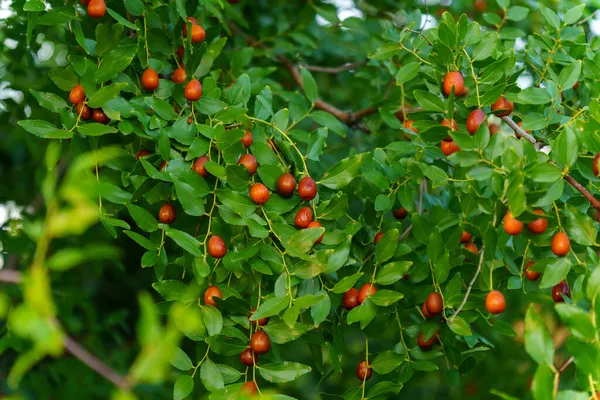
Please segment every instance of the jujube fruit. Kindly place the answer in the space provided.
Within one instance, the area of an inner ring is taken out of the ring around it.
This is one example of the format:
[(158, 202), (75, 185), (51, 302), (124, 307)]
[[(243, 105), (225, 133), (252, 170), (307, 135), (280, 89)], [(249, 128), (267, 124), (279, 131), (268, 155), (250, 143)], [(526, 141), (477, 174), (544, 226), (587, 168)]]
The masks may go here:
[(260, 183), (256, 183), (251, 186), (249, 193), (250, 198), (254, 203), (258, 205), (262, 205), (266, 203), (269, 199), (270, 193), (268, 189), (264, 184)]
[(385, 234), (384, 232), (379, 232), (375, 235), (374, 239), (374, 243), (376, 246), (378, 242), (382, 239)]
[(291, 196), (296, 188), (296, 182), (294, 176), (290, 173), (283, 173), (279, 178), (277, 182), (277, 192), (282, 196), (287, 197)]
[(188, 35), (188, 26), (187, 21), (190, 21), (192, 25), (192, 28), (194, 25), (198, 25), (198, 23), (196, 19), (194, 17), (188, 16), (184, 22), (182, 28), (182, 32), (184, 37), (187, 37)]
[(301, 229), (307, 228), (312, 221), (313, 217), (312, 210), (310, 207), (303, 207), (299, 209), (294, 218), (294, 223), (296, 227), (296, 228)]
[(204, 304), (208, 306), (218, 307), (217, 303), (215, 302), (213, 298), (215, 297), (222, 298), (222, 292), (217, 286), (211, 285), (206, 290), (204, 294)]
[(364, 284), (361, 288), (359, 292), (358, 299), (359, 303), (361, 304), (370, 296), (376, 293), (377, 291), (375, 285), (368, 283), (370, 284)]
[(79, 115), (81, 119), (85, 120), (89, 120), (91, 118), (92, 114), (91, 108), (82, 102), (77, 104), (77, 115)]
[(510, 211), (508, 211), (505, 216), (504, 218), (503, 225), (505, 232), (511, 235), (517, 235), (522, 231), (523, 227), (523, 222), (520, 221), (514, 218), (513, 217)]
[(458, 131), (458, 126), (457, 122), (453, 119), (444, 119), (441, 121), (441, 125), (448, 128), (452, 131)]
[(185, 52), (184, 48), (181, 46), (179, 46), (176, 51), (176, 54), (177, 56), (180, 60), (183, 59)]
[(513, 102), (509, 101), (504, 98), (504, 96), (501, 96), (491, 107), (492, 111), (498, 116), (501, 117), (509, 115), (513, 112), (514, 106)]
[(421, 312), (422, 310), (423, 315), (426, 319), (430, 319), (434, 317), (434, 315), (430, 314), (427, 308), (426, 303), (425, 301), (422, 306)]
[(490, 133), (490, 136), (492, 136), (497, 133), (500, 130), (500, 126), (498, 124), (490, 123), (492, 124), (488, 124), (488, 128)]
[(148, 91), (152, 91), (159, 87), (159, 78), (157, 73), (154, 69), (150, 68), (147, 68), (142, 75), (141, 83), (143, 88)]
[(252, 144), (253, 142), (253, 138), (252, 134), (248, 131), (246, 130), (241, 140), (240, 140), (242, 144), (243, 144), (245, 148), (249, 148)]
[(93, 120), (98, 123), (106, 124), (106, 123), (110, 122), (110, 120), (107, 115), (102, 111), (104, 110), (97, 108), (99, 109), (94, 109), (93, 114)]
[(536, 271), (532, 271), (531, 268), (535, 263), (534, 261), (529, 261), (526, 265), (525, 274), (526, 278), (531, 281), (534, 281), (538, 279), (541, 275), (541, 273)]
[(75, 105), (82, 103), (85, 99), (85, 93), (83, 88), (81, 84), (79, 84), (73, 88), (70, 92), (69, 97), (70, 102)]
[(452, 87), (454, 87), (454, 96), (461, 96), (464, 92), (464, 78), (460, 72), (453, 71), (446, 74), (443, 83), (443, 92), (447, 98), (452, 93)]
[(312, 200), (316, 197), (317, 191), (316, 183), (311, 177), (305, 177), (300, 180), (298, 187), (298, 194), (302, 200), (308, 201)]
[(172, 82), (177, 83), (181, 83), (185, 82), (186, 78), (186, 73), (184, 68), (183, 67), (179, 67), (174, 70), (171, 77)]
[(593, 172), (596, 177), (600, 177), (600, 170), (599, 166), (600, 158), (600, 153), (597, 153), (593, 160), (593, 162), (592, 166)]
[(356, 375), (357, 377), (360, 381), (364, 381), (369, 380), (372, 375), (372, 369), (365, 359), (357, 365), (356, 371)]
[[(548, 223), (547, 219), (543, 218), (538, 218), (533, 221), (527, 224), (529, 231), (535, 234), (540, 234), (545, 232), (547, 228), (548, 224)], [(537, 209), (533, 211), (533, 213), (539, 215), (544, 215), (544, 211), (542, 210)]]
[(563, 294), (567, 297), (571, 298), (571, 293), (570, 288), (567, 282), (566, 281), (562, 281), (552, 287), (552, 297), (554, 301), (554, 302), (558, 303), (559, 302), (564, 302), (562, 295)]
[(425, 303), (427, 311), (434, 316), (439, 315), (443, 310), (443, 302), (442, 298), (440, 294), (436, 292), (431, 292), (428, 296)]
[(504, 295), (500, 291), (494, 290), (487, 295), (485, 303), (487, 311), (493, 314), (497, 314), (501, 313), (505, 310), (506, 304)]
[(202, 26), (195, 24), (197, 25), (192, 25), (192, 42), (195, 44), (201, 43), (205, 38), (205, 31)]
[(87, 6), (89, 2), (89, 0), (80, 0), (80, 3), (85, 6)]
[[(254, 321), (250, 321), (259, 326), (265, 326), (269, 321), (269, 317), (265, 317)], [(249, 317), (250, 319), (256, 310), (256, 308), (252, 308), (250, 314), (249, 313)]]
[(556, 233), (552, 239), (551, 246), (553, 253), (558, 256), (564, 256), (569, 253), (570, 249), (570, 241), (568, 237), (565, 233), (561, 231)]
[(394, 217), (399, 220), (402, 220), (407, 217), (408, 213), (408, 211), (403, 207), (402, 207), (398, 209), (394, 209), (392, 212)]
[(259, 355), (267, 353), (269, 350), (271, 345), (269, 336), (266, 332), (262, 331), (257, 331), (252, 335), (251, 342), (251, 347), (252, 351)]
[(452, 140), (445, 139), (440, 143), (440, 147), (443, 154), (447, 156), (448, 156), (458, 151), (460, 151), (460, 147)]
[(205, 167), (206, 162), (210, 160), (209, 157), (205, 156), (199, 156), (194, 162), (192, 166), (193, 171), (202, 176), (203, 177), (205, 177), (209, 175), (209, 173)]
[(147, 156), (151, 154), (150, 153), (147, 149), (140, 149), (136, 155), (136, 159), (139, 160), (139, 159)]
[(238, 161), (238, 165), (243, 165), (248, 171), (250, 175), (251, 176), (255, 174), (257, 170), (258, 166), (258, 164), (255, 156), (251, 154), (243, 154)]
[(428, 340), (424, 340), (424, 337), (423, 332), (420, 332), (418, 338), (418, 344), (421, 349), (425, 351), (430, 350), (437, 341), (437, 335), (435, 334), (430, 338)]
[(240, 389), (240, 393), (242, 393), (248, 396), (253, 396), (257, 394), (257, 388), (256, 384), (252, 381), (248, 381), (242, 385)]
[(415, 133), (418, 133), (418, 130), (413, 126), (414, 120), (407, 120), (404, 122), (404, 126), (405, 128), (410, 130)]
[(461, 243), (465, 243), (469, 242), (472, 238), (472, 234), (466, 231), (463, 231), (461, 235), (460, 242)]
[(184, 95), (188, 101), (196, 101), (200, 99), (202, 95), (202, 86), (200, 82), (196, 79), (193, 79), (189, 81), (185, 87), (184, 91)]
[(104, 0), (90, 0), (87, 7), (87, 12), (90, 17), (96, 18), (100, 18), (104, 16), (106, 12), (106, 5)]
[(175, 210), (173, 206), (171, 204), (167, 203), (162, 205), (159, 211), (159, 221), (164, 224), (169, 224), (173, 223), (176, 218)]
[(210, 255), (214, 258), (221, 258), (225, 256), (227, 249), (225, 244), (221, 237), (214, 235), (208, 240), (208, 250)]
[[(310, 222), (307, 228), (309, 229), (312, 228), (321, 228), (322, 226), (322, 224), (321, 223), (317, 221), (312, 221), (314, 222)], [(320, 244), (323, 239), (324, 233), (319, 236), (319, 237), (315, 242), (314, 244)]]
[(358, 297), (359, 293), (358, 289), (352, 288), (345, 292), (345, 293), (342, 300), (343, 305), (347, 310), (351, 310), (357, 306), (359, 305)]
[(241, 352), (243, 353), (240, 353), (240, 361), (242, 365), (249, 366), (253, 366), (256, 361), (256, 356), (252, 351), (250, 348), (246, 348), (246, 349)]
[(474, 5), (475, 10), (481, 13), (484, 13), (487, 9), (487, 4), (485, 0), (475, 0)]
[(471, 135), (475, 134), (481, 124), (485, 121), (486, 117), (485, 113), (481, 109), (476, 109), (471, 112), (467, 119), (466, 126), (467, 130)]
[(168, 164), (166, 161), (162, 161), (162, 162), (159, 167), (160, 172), (161, 171), (165, 169)]

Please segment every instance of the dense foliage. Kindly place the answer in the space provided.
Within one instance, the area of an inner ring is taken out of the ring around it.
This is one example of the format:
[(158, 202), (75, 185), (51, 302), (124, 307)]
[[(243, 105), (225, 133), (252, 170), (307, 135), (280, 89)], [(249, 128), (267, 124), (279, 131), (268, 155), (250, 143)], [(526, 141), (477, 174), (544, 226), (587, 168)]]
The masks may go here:
[[(4, 261), (0, 276), (0, 392), (17, 398), (234, 399), (259, 396), (274, 399), (484, 398), (597, 400), (600, 383), (598, 212), (600, 145), (600, 42), (590, 29), (596, 8), (576, 1), (540, 2), (516, 0), (435, 2), (367, 1), (270, 0), (82, 1), (14, 0), (0, 25), (2, 70), (0, 198), (11, 212), (0, 233)], [(340, 21), (345, 11), (358, 15)]]

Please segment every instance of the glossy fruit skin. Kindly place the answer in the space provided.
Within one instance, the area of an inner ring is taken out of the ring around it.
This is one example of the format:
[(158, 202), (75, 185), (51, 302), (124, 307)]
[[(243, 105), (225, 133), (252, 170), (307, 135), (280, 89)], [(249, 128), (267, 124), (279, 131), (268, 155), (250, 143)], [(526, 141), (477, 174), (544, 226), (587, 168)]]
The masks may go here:
[[(250, 321), (252, 322), (256, 325), (260, 326), (264, 326), (268, 323), (270, 318), (269, 317), (265, 317), (254, 321)], [(251, 317), (256, 310), (256, 308), (252, 308), (250, 314), (249, 313), (249, 318)]]
[(81, 119), (85, 120), (89, 120), (90, 119), (92, 115), (92, 111), (87, 105), (82, 102), (78, 104), (77, 105), (77, 115), (79, 115)]
[(426, 319), (430, 319), (434, 317), (434, 315), (430, 314), (427, 308), (426, 303), (427, 302), (424, 302), (421, 310), (423, 315)]
[(271, 347), (269, 335), (263, 331), (257, 331), (252, 335), (251, 342), (251, 348), (254, 353), (261, 355), (267, 353)]
[(448, 139), (441, 141), (440, 146), (441, 150), (444, 155), (448, 156), (456, 152), (460, 151), (460, 147), (452, 140), (446, 140)]
[(487, 9), (487, 5), (485, 0), (475, 0), (474, 5), (475, 10), (481, 13), (484, 13)]
[[(548, 224), (548, 223), (547, 219), (543, 218), (537, 218), (537, 219), (527, 224), (527, 226), (530, 232), (536, 234), (540, 234), (545, 232), (547, 228)], [(533, 211), (534, 214), (543, 215), (544, 215), (544, 211), (542, 210), (537, 209)]]
[[(312, 228), (321, 228), (322, 226), (322, 224), (320, 222), (316, 221), (311, 221), (313, 222), (310, 222), (307, 228), (309, 229)], [(314, 244), (319, 244), (322, 242), (324, 234), (322, 234), (315, 242)]]
[(70, 92), (69, 97), (70, 102), (75, 105), (82, 103), (85, 99), (85, 93), (83, 88), (81, 84), (79, 84), (73, 88)]
[(453, 86), (454, 88), (454, 95), (459, 96), (463, 95), (465, 90), (464, 83), (464, 78), (460, 72), (453, 71), (448, 73), (445, 77), (443, 83), (443, 92), (446, 97), (450, 96)]
[(173, 206), (167, 203), (162, 205), (159, 211), (159, 221), (164, 224), (170, 224), (174, 222), (176, 218), (175, 210)]
[(89, 2), (89, 0), (80, 0), (80, 3), (85, 6), (87, 6)]
[(183, 46), (179, 46), (176, 51), (176, 54), (179, 59), (182, 60), (184, 56), (185, 52)]
[(302, 200), (308, 201), (312, 200), (316, 197), (317, 191), (316, 183), (312, 178), (308, 177), (303, 177), (300, 181), (298, 185), (298, 194)]
[(498, 314), (504, 311), (506, 307), (506, 303), (504, 295), (500, 291), (494, 290), (487, 295), (485, 303), (487, 311), (493, 314)]
[(192, 28), (194, 25), (198, 25), (198, 23), (196, 19), (194, 17), (188, 16), (184, 22), (183, 26), (182, 27), (182, 31), (184, 38), (187, 38), (188, 34), (188, 26), (187, 21), (190, 21), (192, 25)]
[(540, 272), (530, 270), (530, 268), (536, 263), (533, 261), (529, 261), (526, 265), (525, 275), (528, 280), (533, 281), (537, 280), (541, 276)]
[(147, 149), (143, 149), (139, 150), (136, 156), (136, 159), (139, 160), (139, 159), (147, 156), (151, 154), (150, 153)]
[(398, 209), (395, 209), (392, 211), (393, 215), (396, 219), (401, 220), (405, 219), (408, 215), (408, 211), (403, 207), (402, 207)]
[(246, 348), (246, 349), (241, 352), (243, 353), (240, 353), (240, 361), (242, 365), (249, 366), (253, 366), (256, 361), (257, 357), (252, 351), (250, 348)]
[(552, 237), (551, 247), (554, 254), (558, 256), (564, 256), (569, 253), (570, 249), (570, 241), (567, 235), (563, 232), (558, 232)]
[(208, 250), (210, 255), (214, 258), (221, 258), (225, 256), (227, 249), (225, 244), (221, 237), (214, 235), (209, 239), (208, 244)]
[[(514, 106), (513, 102), (509, 101), (504, 98), (504, 96), (501, 96), (491, 107), (492, 111), (498, 116), (501, 117), (510, 115), (513, 112)], [(501, 111), (496, 111), (499, 110)]]
[(374, 239), (374, 243), (376, 246), (378, 242), (382, 239), (385, 234), (386, 233), (380, 232), (379, 232), (375, 235)]
[[(465, 246), (464, 246), (466, 250), (476, 255), (478, 255), (478, 248), (476, 244), (472, 242), (465, 244)], [(470, 261), (469, 257), (465, 259), (468, 261)]]
[(244, 383), (240, 389), (240, 393), (242, 393), (247, 396), (255, 396), (257, 393), (257, 389), (256, 385), (253, 381), (249, 381), (245, 383)]
[(253, 138), (252, 134), (248, 131), (246, 130), (241, 140), (240, 140), (242, 144), (243, 144), (245, 148), (249, 148), (252, 144), (253, 142)]
[(437, 335), (438, 334), (434, 334), (430, 339), (426, 341), (424, 339), (423, 332), (420, 332), (418, 338), (418, 344), (421, 349), (425, 351), (430, 350), (437, 341), (438, 340)]
[(179, 67), (174, 70), (171, 77), (172, 82), (177, 83), (184, 83), (186, 79), (186, 73), (184, 68), (183, 67)]
[(99, 18), (103, 17), (106, 13), (106, 5), (104, 0), (90, 0), (88, 4), (87, 9), (88, 16), (95, 18)]
[(193, 171), (202, 176), (203, 177), (207, 177), (209, 174), (205, 167), (206, 162), (210, 159), (206, 156), (199, 156), (194, 162), (192, 166)]
[(342, 302), (345, 309), (347, 310), (351, 310), (357, 306), (359, 305), (358, 297), (359, 293), (359, 292), (356, 288), (351, 288), (344, 294)]
[(428, 296), (425, 303), (426, 308), (429, 313), (434, 316), (441, 314), (443, 310), (443, 302), (442, 298), (440, 294), (436, 292), (431, 292)]
[(500, 126), (497, 124), (495, 124), (491, 123), (493, 124), (488, 124), (488, 128), (490, 133), (490, 136), (492, 136), (497, 133), (500, 129)]
[(199, 25), (192, 25), (192, 43), (197, 44), (201, 43), (205, 38), (205, 30)]
[(256, 183), (251, 186), (249, 194), (250, 197), (253, 202), (258, 205), (262, 205), (266, 203), (269, 199), (270, 193), (268, 189), (264, 184), (260, 183)]
[(278, 178), (277, 185), (277, 192), (282, 196), (287, 197), (291, 196), (294, 192), (296, 188), (296, 182), (294, 176), (290, 173), (284, 173)]
[(472, 235), (468, 232), (467, 231), (463, 231), (461, 236), (460, 243), (467, 243), (472, 239)]
[(297, 229), (303, 229), (307, 228), (312, 221), (313, 220), (313, 216), (312, 209), (309, 207), (303, 207), (298, 210), (298, 211), (295, 217), (294, 218), (294, 223)]
[(593, 172), (596, 177), (600, 177), (600, 170), (599, 166), (600, 158), (600, 153), (597, 153), (593, 160), (593, 162), (592, 166)]
[(106, 124), (111, 121), (110, 120), (106, 114), (104, 113), (102, 109), (94, 109), (93, 114), (93, 120), (98, 123)]
[(441, 125), (448, 128), (452, 131), (458, 131), (458, 126), (457, 122), (453, 119), (444, 119), (443, 121), (442, 119)]
[(371, 284), (364, 284), (361, 288), (359, 292), (358, 299), (359, 303), (361, 304), (370, 296), (376, 293), (377, 291), (375, 285)]
[(360, 381), (364, 381), (369, 380), (372, 375), (372, 368), (368, 365), (366, 360), (362, 360), (357, 366), (356, 371), (356, 376)]
[(505, 232), (511, 235), (517, 235), (522, 231), (523, 227), (523, 222), (520, 221), (512, 217), (512, 215), (509, 210), (505, 215), (503, 224)]
[(404, 123), (404, 128), (408, 129), (417, 134), (418, 134), (418, 130), (414, 127), (413, 126), (414, 120), (406, 120)]
[(141, 79), (142, 87), (147, 91), (154, 91), (159, 85), (159, 79), (158, 75), (155, 70), (149, 68), (144, 71), (144, 72)]
[(196, 79), (191, 79), (185, 87), (184, 91), (184, 95), (188, 101), (196, 101), (200, 99), (202, 95), (202, 86), (200, 82)]
[(217, 303), (214, 301), (213, 297), (223, 298), (222, 297), (222, 292), (217, 286), (211, 285), (206, 290), (204, 294), (204, 304), (208, 306), (218, 307)]
[(468, 131), (471, 135), (475, 134), (481, 124), (486, 120), (486, 116), (484, 112), (480, 108), (472, 111), (467, 119), (466, 126)]
[(251, 176), (255, 174), (257, 170), (258, 166), (258, 164), (255, 156), (251, 154), (243, 154), (238, 161), (238, 165), (242, 165), (245, 166)]
[(160, 164), (159, 169), (160, 171), (164, 170), (168, 164), (166, 163), (168, 162), (164, 161)]
[(566, 281), (562, 281), (555, 285), (552, 289), (552, 297), (554, 301), (554, 302), (558, 303), (560, 302), (564, 302), (564, 298), (560, 295), (563, 294), (567, 297), (571, 298), (571, 292), (570, 287)]

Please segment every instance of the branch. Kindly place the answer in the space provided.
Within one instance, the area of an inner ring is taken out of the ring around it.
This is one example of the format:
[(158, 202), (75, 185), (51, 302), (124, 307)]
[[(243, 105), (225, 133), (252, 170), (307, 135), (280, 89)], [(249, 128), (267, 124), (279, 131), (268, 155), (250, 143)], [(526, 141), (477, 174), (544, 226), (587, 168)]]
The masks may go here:
[(574, 360), (574, 356), (571, 356), (558, 370), (555, 374), (554, 383), (554, 391), (553, 389), (554, 398), (556, 398), (556, 394), (558, 393), (558, 390), (560, 382), (560, 377), (561, 375), (568, 367)]
[(21, 282), (22, 280), (22, 274), (18, 271), (17, 271), (10, 269), (4, 269), (0, 270), (0, 282), (8, 283), (13, 284), (17, 284)]
[(448, 322), (452, 323), (456, 317), (460, 312), (466, 303), (469, 295), (476, 280), (482, 268), (483, 258), (484, 258), (485, 246), (482, 246), (480, 257), (478, 265), (476, 272), (469, 285), (466, 292), (464, 297), (461, 303)]
[[(567, 174), (563, 178), (585, 197), (591, 204), (595, 209), (600, 210), (600, 201), (594, 198), (594, 196), (571, 176)], [(540, 150), (545, 144), (545, 143), (538, 141), (531, 135), (525, 131), (520, 127), (508, 116), (505, 116), (501, 118), (520, 136), (525, 138), (534, 145), (537, 150)], [(553, 161), (549, 161), (551, 164), (556, 165)]]
[(307, 65), (300, 65), (304, 68), (310, 71), (321, 72), (335, 74), (345, 71), (353, 69), (367, 65), (367, 60), (363, 60), (363, 61), (351, 63), (348, 63), (338, 67), (327, 67)]

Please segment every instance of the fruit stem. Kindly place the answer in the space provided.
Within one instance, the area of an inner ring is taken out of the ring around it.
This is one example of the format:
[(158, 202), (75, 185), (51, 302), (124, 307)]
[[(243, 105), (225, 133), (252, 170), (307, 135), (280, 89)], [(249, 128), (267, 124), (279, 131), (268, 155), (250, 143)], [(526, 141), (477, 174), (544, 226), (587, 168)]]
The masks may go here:
[(468, 287), (464, 297), (461, 303), (452, 316), (449, 321), (449, 323), (452, 323), (456, 317), (460, 312), (466, 303), (473, 286), (481, 270), (485, 251), (485, 245), (481, 248), (480, 257), (477, 270)]
[(473, 79), (475, 84), (477, 102), (479, 110), (482, 106), (481, 105), (479, 90), (479, 85), (478, 80), (475, 74), (473, 63), (467, 52), (465, 48), (463, 47), (462, 49), (470, 65), (471, 73)]
[(421, 62), (431, 66), (431, 64), (427, 61), (422, 58), (413, 50), (409, 49), (406, 47), (401, 43), (399, 43), (401, 49), (405, 50), (412, 54), (414, 56)]
[(147, 25), (145, 12), (143, 17), (144, 27), (144, 35), (145, 47), (147, 59), (147, 67), (149, 67), (149, 49), (147, 39)]
[(403, 328), (401, 324), (398, 312), (397, 305), (395, 308), (395, 313), (397, 322), (399, 327), (400, 339), (405, 349), (405, 352), (406, 358), (408, 362), (412, 362), (410, 358), (409, 351), (403, 336)]
[(531, 240), (529, 239), (524, 252), (520, 272), (520, 278), (522, 282), (522, 289), (524, 294), (526, 294), (525, 285), (525, 281), (523, 277), (524, 273), (524, 270), (527, 259), (528, 250), (531, 243)]

